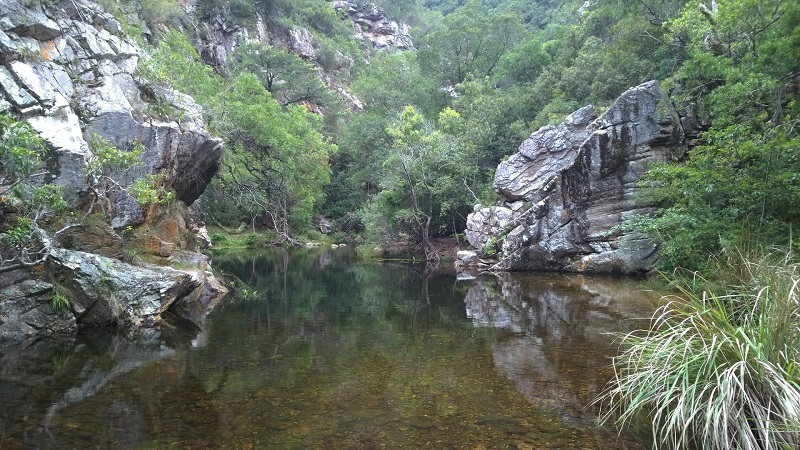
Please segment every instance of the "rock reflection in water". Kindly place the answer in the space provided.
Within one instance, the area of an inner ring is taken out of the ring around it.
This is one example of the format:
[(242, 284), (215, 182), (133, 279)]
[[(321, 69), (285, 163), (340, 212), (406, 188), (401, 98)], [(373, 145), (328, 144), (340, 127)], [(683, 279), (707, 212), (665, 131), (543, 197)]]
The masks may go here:
[(597, 419), (597, 409), (587, 407), (611, 378), (610, 359), (618, 352), (610, 332), (627, 331), (643, 324), (633, 318), (649, 317), (660, 297), (655, 293), (636, 290), (633, 281), (610, 278), (594, 278), (579, 276), (501, 274), (496, 277), (480, 277), (465, 295), (466, 312), (475, 326), (496, 328), (506, 331), (498, 336), (493, 346), (493, 360), (497, 371), (515, 384), (518, 390), (534, 405), (554, 412), (573, 425), (589, 426)]
[(278, 448), (285, 449), (422, 448), (474, 448), (642, 449), (641, 443), (613, 430), (594, 427), (594, 413), (582, 410), (610, 375), (602, 369), (615, 350), (604, 331), (626, 328), (626, 317), (649, 316), (652, 306), (624, 293), (632, 286), (572, 277), (513, 275), (459, 282), (451, 271), (427, 271), (422, 266), (357, 262), (351, 250), (300, 249), (218, 255), (217, 266), (235, 275), (244, 294), (216, 309), (200, 330), (191, 326), (175, 337), (162, 336), (147, 342), (133, 342), (113, 333), (84, 335), (58, 346), (42, 342), (20, 349), (0, 348), (0, 448)]
[[(181, 327), (150, 341), (132, 340), (111, 330), (86, 331), (78, 335), (75, 342), (61, 342), (41, 341), (18, 347), (6, 346), (0, 352), (0, 448), (139, 448), (148, 444), (168, 422), (178, 419), (185, 420), (198, 416), (211, 421), (204, 426), (213, 426), (216, 422), (212, 413), (203, 409), (204, 402), (197, 393), (205, 393), (204, 388), (188, 369), (188, 352), (193, 342), (202, 342), (203, 331)], [(197, 439), (187, 432), (185, 444), (192, 444)], [(183, 395), (185, 391), (193, 391), (193, 397)], [(183, 398), (192, 398), (191, 404), (185, 404)]]

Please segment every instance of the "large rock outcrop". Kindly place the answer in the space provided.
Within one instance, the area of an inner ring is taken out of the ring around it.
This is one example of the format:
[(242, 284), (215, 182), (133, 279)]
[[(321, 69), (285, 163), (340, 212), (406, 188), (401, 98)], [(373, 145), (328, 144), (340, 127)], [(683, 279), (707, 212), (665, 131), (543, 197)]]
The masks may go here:
[[(189, 204), (198, 198), (217, 170), (223, 144), (205, 130), (200, 109), (190, 97), (150, 84), (136, 75), (135, 71), (143, 52), (135, 43), (122, 35), (120, 24), (95, 4), (85, 0), (63, 0), (54, 4), (33, 2), (29, 7), (16, 0), (0, 0), (0, 84), (2, 88), (0, 112), (11, 110), (31, 124), (47, 142), (52, 151), (47, 161), (45, 180), (60, 185), (71, 206), (78, 207), (86, 198), (87, 186), (83, 170), (91, 156), (88, 141), (93, 134), (99, 134), (121, 149), (130, 148), (134, 142), (141, 142), (146, 149), (141, 166), (116, 175), (123, 186), (147, 174), (166, 173), (165, 188), (174, 190), (178, 198)], [(143, 211), (130, 196), (118, 195), (111, 224), (117, 227), (142, 223)], [(153, 102), (183, 113), (171, 120), (149, 114)]]
[[(86, 212), (90, 198), (85, 169), (93, 156), (88, 143), (96, 133), (121, 150), (140, 142), (145, 149), (141, 165), (112, 175), (116, 183), (124, 187), (149, 174), (163, 174), (162, 187), (175, 192), (178, 204), (144, 210), (132, 197), (120, 191), (113, 195), (109, 226), (87, 220), (44, 245), (49, 257), (46, 265), (3, 273), (0, 279), (0, 343), (75, 333), (78, 326), (115, 325), (132, 332), (157, 329), (160, 315), (166, 310), (185, 312), (194, 322), (212, 307), (225, 291), (210, 273), (203, 255), (189, 254), (179, 257), (194, 269), (185, 271), (155, 266), (141, 268), (118, 261), (124, 251), (119, 229), (146, 223), (148, 235), (166, 249), (153, 253), (165, 263), (178, 257), (177, 249), (189, 250), (186, 208), (199, 197), (217, 170), (222, 151), (222, 141), (212, 137), (204, 127), (201, 109), (190, 97), (141, 77), (135, 70), (145, 54), (134, 41), (124, 36), (120, 23), (96, 4), (86, 0), (56, 0), (52, 2), (26, 2), (18, 0), (0, 0), (0, 113), (10, 113), (32, 125), (46, 143), (50, 151), (44, 162), (44, 174), (36, 181), (57, 184), (74, 212)], [(56, 293), (69, 299), (69, 308), (56, 308), (52, 300)], [(164, 111), (173, 111), (174, 118), (163, 118)]]
[(681, 157), (685, 150), (685, 141), (680, 119), (672, 103), (655, 80), (625, 91), (605, 113), (598, 118), (593, 107), (587, 106), (571, 114), (560, 125), (543, 127), (522, 143), (518, 152), (499, 165), (496, 172), (494, 187), (500, 198), (496, 207), (478, 208), (468, 217), (466, 234), (470, 243), (487, 254), (498, 253), (494, 270), (528, 270), (619, 273), (649, 272), (657, 257), (657, 249), (652, 242), (639, 236), (620, 232), (614, 227), (633, 215), (651, 211), (651, 206), (637, 199), (638, 181), (651, 162), (669, 162)]
[(171, 307), (176, 301), (188, 295), (201, 286), (201, 280), (191, 273), (163, 267), (153, 268), (138, 267), (116, 260), (89, 253), (59, 249), (54, 249), (48, 261), (48, 267), (54, 281), (67, 291), (70, 299), (70, 307), (79, 324), (93, 326), (106, 326), (114, 324), (127, 329), (136, 329), (144, 327), (152, 327), (161, 314)]
[[(227, 291), (214, 276), (207, 256), (190, 252), (179, 252), (172, 257), (183, 270), (151, 265), (145, 267), (132, 265), (116, 259), (85, 252), (57, 248), (52, 250), (46, 264), (49, 282), (30, 278), (21, 270), (4, 275), (0, 296), (0, 345), (30, 343), (42, 338), (69, 338), (81, 327), (98, 327), (113, 326), (130, 337), (157, 337), (162, 331), (162, 314), (168, 312), (201, 327), (205, 317), (224, 296)], [(68, 299), (68, 304), (55, 309), (52, 299), (55, 290)]]

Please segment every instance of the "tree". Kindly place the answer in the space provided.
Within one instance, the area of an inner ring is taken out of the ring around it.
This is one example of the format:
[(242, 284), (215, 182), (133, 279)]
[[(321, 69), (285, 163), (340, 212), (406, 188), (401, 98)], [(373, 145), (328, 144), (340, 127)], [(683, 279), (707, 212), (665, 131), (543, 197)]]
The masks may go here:
[(0, 118), (0, 213), (0, 273), (21, 268), (34, 266), (45, 261), (50, 251), (50, 237), (41, 227), (41, 222), (61, 213), (66, 209), (66, 205), (57, 186), (50, 184), (36, 186), (32, 183), (37, 176), (36, 171), (40, 169), (41, 157), (47, 152), (43, 141), (31, 126), (24, 122), (19, 122), (10, 116), (3, 114)]
[(711, 128), (702, 134), (684, 166), (656, 165), (646, 175), (645, 180), (651, 188), (647, 194), (664, 207), (658, 215), (635, 219), (633, 227), (651, 234), (662, 246), (662, 264), (667, 268), (680, 266), (696, 270), (706, 268), (706, 255), (717, 253), (727, 247), (760, 244), (772, 245), (789, 241), (800, 220), (796, 206), (800, 203), (800, 106), (797, 86), (800, 79), (800, 36), (797, 25), (800, 18), (800, 7), (794, 2), (779, 0), (737, 1), (721, 3), (717, 12), (702, 12), (693, 5), (687, 6), (680, 18), (666, 23), (677, 42), (684, 43), (688, 57), (676, 75), (682, 100), (711, 122)]
[(303, 104), (318, 105), (326, 109), (332, 109), (337, 100), (321, 79), (322, 75), (319, 68), (305, 61), (295, 54), (281, 50), (256, 42), (250, 42), (238, 47), (231, 55), (230, 63), (234, 74), (251, 73), (255, 75), (264, 86), (282, 106)]
[(452, 195), (461, 189), (461, 184), (454, 175), (459, 162), (459, 150), (454, 140), (444, 133), (435, 129), (412, 106), (407, 106), (393, 125), (386, 130), (392, 141), (382, 168), (382, 190), (374, 199), (368, 210), (373, 217), (368, 226), (387, 228), (406, 235), (421, 245), (428, 261), (435, 261), (439, 258), (432, 246), (432, 223), (452, 208)]
[(545, 52), (541, 38), (537, 37), (532, 37), (516, 46), (511, 50), (502, 55), (498, 68), (499, 78), (507, 83), (518, 83), (531, 82), (536, 80), (543, 70), (551, 61), (550, 56)]
[(475, 0), (473, 0), (444, 18), (443, 28), (432, 32), (421, 43), (419, 54), (420, 63), (427, 72), (436, 75), (442, 86), (452, 86), (463, 81), (470, 75), (481, 78), (492, 75), (504, 53), (526, 37), (526, 32), (518, 15), (506, 13), (492, 15)]
[[(317, 131), (319, 119), (301, 106), (293, 106), (284, 111), (253, 74), (241, 74), (234, 80), (231, 91), (224, 97), (226, 114), (219, 126), (230, 148), (224, 157), (224, 167), (215, 185), (219, 202), (232, 201), (249, 219), (253, 226), (258, 223), (272, 227), (288, 239), (293, 228), (309, 228), (314, 204), (321, 200), (323, 188), (329, 181), (330, 171), (328, 160), (336, 148)], [(227, 217), (227, 222), (237, 217)]]

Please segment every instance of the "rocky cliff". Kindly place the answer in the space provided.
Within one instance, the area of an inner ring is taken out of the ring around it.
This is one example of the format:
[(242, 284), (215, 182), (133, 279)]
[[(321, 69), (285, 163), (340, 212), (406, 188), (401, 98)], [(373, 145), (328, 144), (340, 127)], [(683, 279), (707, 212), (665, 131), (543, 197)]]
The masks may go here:
[[(174, 191), (180, 205), (190, 205), (199, 197), (217, 170), (223, 142), (212, 137), (204, 127), (200, 108), (186, 95), (148, 82), (137, 75), (137, 64), (144, 55), (142, 48), (123, 34), (120, 23), (89, 0), (67, 0), (48, 2), (23, 2), (15, 0), (0, 0), (0, 113), (8, 113), (31, 124), (50, 148), (40, 181), (59, 185), (73, 212), (85, 211), (90, 198), (85, 169), (92, 156), (88, 142), (95, 133), (124, 151), (139, 142), (145, 147), (141, 165), (114, 175), (116, 182), (124, 186), (148, 174), (163, 174), (163, 188)], [(41, 335), (74, 330), (74, 324), (150, 324), (174, 302), (204, 290), (212, 278), (203, 265), (181, 274), (162, 268), (136, 269), (132, 266), (118, 267), (121, 262), (81, 252), (55, 248), (47, 265), (52, 282), (57, 282), (72, 300), (70, 314), (52, 310), (46, 299), (53, 297), (52, 285), (29, 281), (32, 275), (6, 274), (0, 295), (0, 340), (21, 335)], [(88, 238), (90, 226), (78, 226), (68, 238), (57, 244), (120, 257), (118, 229), (137, 226), (161, 213), (151, 208), (144, 210), (131, 196), (121, 193), (114, 197), (108, 226), (95, 238)], [(187, 247), (185, 206), (158, 224), (148, 223), (154, 239), (171, 250), (162, 256), (169, 256), (172, 250)], [(181, 110), (180, 119), (170, 120), (152, 114), (153, 104)], [(85, 287), (105, 280), (109, 281), (109, 292), (86, 294)], [(107, 303), (120, 294), (129, 304), (151, 302), (143, 309), (127, 308), (124, 303)], [(148, 300), (131, 288), (150, 286), (153, 297)], [(86, 311), (102, 309), (99, 302), (105, 302), (108, 315), (96, 317)], [(114, 284), (121, 274), (129, 275), (127, 288)], [(19, 314), (36, 316), (31, 321)], [(58, 322), (64, 315), (70, 323)], [(117, 266), (118, 273), (107, 272)]]
[[(255, 26), (249, 29), (240, 23), (229, 18), (227, 2), (222, 2), (205, 13), (198, 24), (198, 34), (203, 37), (198, 46), (200, 54), (204, 62), (212, 66), (219, 74), (230, 75), (228, 64), (230, 54), (239, 46), (248, 41), (259, 42), (283, 50), (291, 52), (320, 67), (320, 77), (329, 88), (347, 102), (352, 110), (359, 110), (363, 108), (361, 101), (347, 90), (342, 81), (335, 79), (343, 77), (330, 76), (335, 72), (347, 79), (354, 63), (352, 58), (338, 51), (333, 56), (326, 59), (327, 71), (322, 69), (321, 56), (325, 51), (309, 29), (296, 26), (290, 29), (272, 26), (258, 14)], [(329, 0), (332, 7), (345, 20), (352, 20), (354, 37), (364, 43), (371, 49), (381, 51), (409, 50), (414, 48), (409, 25), (389, 19), (381, 9), (371, 2), (359, 2), (352, 0)], [(197, 9), (197, 0), (187, 0), (186, 5), (187, 12)]]
[(406, 24), (390, 20), (380, 8), (374, 2), (359, 2), (352, 0), (332, 0), (331, 3), (335, 10), (345, 13), (354, 23), (355, 32), (358, 39), (371, 43), (375, 49), (391, 51), (398, 50), (410, 50), (415, 48), (410, 33), (410, 27)]
[[(0, 70), (3, 97), (0, 101), (0, 112), (12, 111), (30, 123), (47, 142), (52, 151), (48, 160), (45, 180), (60, 185), (75, 208), (86, 198), (87, 187), (84, 178), (84, 168), (90, 156), (88, 141), (92, 134), (99, 134), (121, 149), (129, 148), (133, 142), (141, 142), (145, 146), (144, 165), (119, 176), (135, 179), (147, 174), (166, 173), (165, 187), (174, 190), (178, 198), (189, 204), (198, 198), (216, 171), (223, 144), (205, 130), (199, 108), (190, 97), (150, 84), (134, 73), (143, 50), (122, 35), (120, 23), (92, 2), (67, 0), (27, 7), (16, 0), (0, 0), (0, 58), (4, 63)], [(112, 224), (114, 228), (141, 223), (143, 211), (130, 197), (121, 196), (117, 200)], [(148, 113), (154, 103), (171, 106), (183, 112), (180, 120), (164, 120)]]
[(651, 241), (635, 234), (619, 232), (615, 227), (633, 215), (651, 211), (651, 206), (638, 199), (638, 181), (650, 162), (680, 159), (685, 150), (685, 139), (679, 115), (657, 82), (651, 81), (624, 92), (610, 108), (598, 118), (593, 106), (587, 106), (569, 115), (561, 124), (543, 127), (524, 141), (517, 152), (497, 167), (494, 186), (500, 198), (496, 206), (477, 208), (468, 218), (466, 234), (471, 245), (495, 259), (487, 264), (494, 270), (530, 270), (613, 273), (649, 272), (657, 258), (657, 248)]

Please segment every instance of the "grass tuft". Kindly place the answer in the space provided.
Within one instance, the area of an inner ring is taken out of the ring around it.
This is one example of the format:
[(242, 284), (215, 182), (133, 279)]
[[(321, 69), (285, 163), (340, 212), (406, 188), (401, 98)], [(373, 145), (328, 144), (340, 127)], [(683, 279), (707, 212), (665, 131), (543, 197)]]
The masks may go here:
[(650, 421), (655, 448), (748, 449), (800, 449), (800, 314), (798, 294), (800, 287), (798, 268), (789, 258), (774, 255), (756, 256), (734, 253), (721, 255), (717, 261), (720, 276), (713, 284), (691, 273), (676, 277), (681, 294), (655, 312), (649, 330), (638, 330), (621, 337), (626, 350), (613, 361), (615, 377), (597, 401), (604, 406), (600, 423), (614, 419), (620, 427)]

